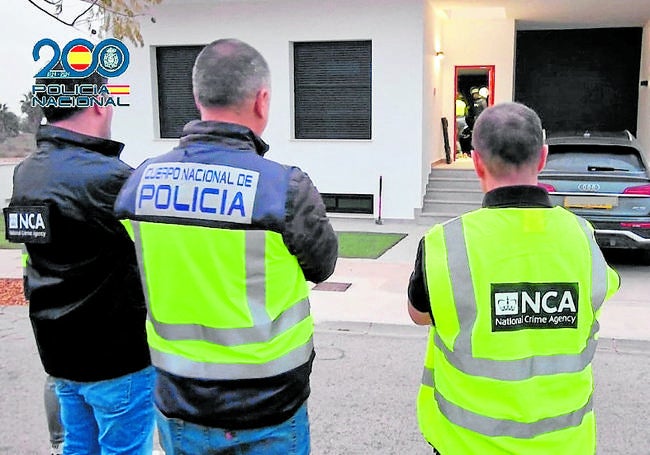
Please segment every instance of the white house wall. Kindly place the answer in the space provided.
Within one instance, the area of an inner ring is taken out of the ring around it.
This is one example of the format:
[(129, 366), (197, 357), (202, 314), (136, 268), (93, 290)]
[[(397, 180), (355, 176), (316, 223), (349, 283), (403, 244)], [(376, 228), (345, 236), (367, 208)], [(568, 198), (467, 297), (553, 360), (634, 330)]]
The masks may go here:
[(446, 57), (441, 61), (443, 82), (442, 113), (449, 119), (455, 119), (455, 75), (454, 71), (456, 66), (495, 65), (495, 88), (494, 103), (513, 101), (514, 58), (516, 37), (515, 26), (515, 21), (511, 19), (449, 19), (442, 22), (443, 26), (442, 35), (442, 48)]
[(440, 15), (436, 12), (433, 0), (426, 0), (424, 10), (424, 73), (422, 97), (424, 102), (423, 107), (423, 121), (422, 128), (423, 140), (421, 193), (424, 194), (428, 176), (431, 168), (431, 163), (444, 159), (444, 152), (441, 120), (442, 116), (442, 85), (441, 68), (442, 58), (436, 57), (435, 53), (442, 49), (442, 29)]
[[(157, 23), (144, 25), (145, 48), (132, 48), (130, 68), (119, 80), (131, 85), (130, 107), (119, 109), (114, 120), (114, 138), (128, 142), (122, 158), (134, 166), (148, 157), (163, 153), (176, 144), (178, 140), (158, 139), (157, 126), (153, 47), (161, 45), (202, 45), (219, 38), (234, 37), (247, 42), (259, 50), (269, 62), (272, 75), (271, 119), (263, 137), (271, 146), (268, 158), (284, 163), (298, 165), (309, 173), (321, 192), (378, 194), (378, 179), (383, 175), (383, 217), (412, 219), (416, 208), (421, 208), (422, 160), (423, 70), (423, 0), (328, 0), (220, 1), (184, 2), (167, 0), (153, 12)], [(323, 40), (372, 40), (372, 141), (292, 140), (291, 42)], [(375, 217), (377, 213), (377, 198), (375, 198)]]

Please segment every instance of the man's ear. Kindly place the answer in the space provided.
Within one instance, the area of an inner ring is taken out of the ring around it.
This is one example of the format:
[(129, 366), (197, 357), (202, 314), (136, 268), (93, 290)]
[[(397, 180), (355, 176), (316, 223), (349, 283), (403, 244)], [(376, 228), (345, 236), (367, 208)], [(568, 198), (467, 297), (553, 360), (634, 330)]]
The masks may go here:
[(98, 117), (102, 117), (102, 118), (110, 115), (110, 111), (111, 107), (109, 106), (101, 106), (97, 104), (93, 104), (91, 107), (93, 115)]
[(483, 179), (485, 175), (485, 166), (481, 158), (479, 153), (475, 150), (471, 151), (471, 155), (473, 162), (475, 171), (479, 179)]
[(538, 164), (537, 165), (537, 171), (539, 174), (544, 167), (545, 166), (548, 154), (548, 144), (543, 144)]
[(257, 93), (255, 98), (254, 107), (254, 111), (257, 116), (262, 119), (266, 121), (269, 112), (270, 102), (270, 93), (268, 89), (262, 87)]
[(106, 109), (97, 103), (96, 103), (91, 106), (91, 107), (93, 114), (96, 115), (100, 116), (105, 115), (104, 109)]

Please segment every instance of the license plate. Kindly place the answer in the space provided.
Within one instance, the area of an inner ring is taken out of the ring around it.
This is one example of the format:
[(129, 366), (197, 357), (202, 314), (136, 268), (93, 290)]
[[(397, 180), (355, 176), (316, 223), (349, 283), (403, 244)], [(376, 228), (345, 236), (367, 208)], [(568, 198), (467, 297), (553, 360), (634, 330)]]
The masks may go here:
[(564, 199), (564, 208), (569, 208), (603, 209), (607, 210), (612, 208), (618, 206), (618, 197), (614, 196), (566, 196)]

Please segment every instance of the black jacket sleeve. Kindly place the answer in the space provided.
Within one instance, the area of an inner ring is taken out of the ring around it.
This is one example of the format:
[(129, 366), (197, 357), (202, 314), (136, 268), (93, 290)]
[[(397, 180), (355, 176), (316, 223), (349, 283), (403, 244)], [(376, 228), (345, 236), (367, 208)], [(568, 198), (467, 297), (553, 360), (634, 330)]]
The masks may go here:
[(119, 221), (114, 211), (114, 206), (117, 196), (123, 185), (131, 174), (132, 169), (126, 165), (120, 162), (118, 165), (107, 171), (105, 175), (85, 187), (85, 201), (87, 205), (83, 208), (91, 215), (88, 221), (105, 233), (111, 235), (119, 234), (121, 236), (126, 235), (126, 231)]
[(285, 243), (290, 252), (296, 256), (307, 280), (317, 283), (324, 281), (333, 273), (338, 255), (338, 241), (335, 233), (326, 215), (325, 206), (319, 193), (306, 173), (295, 167), (291, 172), (286, 207), (286, 225), (283, 237)]
[(419, 311), (425, 313), (431, 313), (431, 307), (430, 300), (426, 284), (426, 280), (424, 264), (425, 264), (424, 251), (424, 237), (419, 243), (413, 271), (410, 277), (408, 289), (408, 298), (414, 308)]

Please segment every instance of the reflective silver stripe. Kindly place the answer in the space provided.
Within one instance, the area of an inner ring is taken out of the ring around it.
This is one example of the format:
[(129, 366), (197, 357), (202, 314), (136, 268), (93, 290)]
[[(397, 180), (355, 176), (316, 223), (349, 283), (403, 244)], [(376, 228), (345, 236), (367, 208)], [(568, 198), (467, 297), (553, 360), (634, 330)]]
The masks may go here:
[(421, 382), (422, 385), (430, 387), (434, 387), (434, 370), (430, 368), (424, 367)]
[(592, 396), (583, 407), (570, 413), (529, 423), (520, 422), (509, 420), (496, 419), (477, 414), (462, 408), (446, 400), (439, 392), (435, 390), (435, 399), (442, 414), (451, 422), (459, 426), (486, 436), (493, 437), (504, 436), (518, 438), (532, 438), (536, 436), (580, 425), (584, 417), (593, 410)]
[(225, 346), (232, 346), (255, 343), (267, 342), (298, 324), (310, 315), (309, 299), (303, 299), (285, 311), (274, 321), (269, 320), (261, 324), (244, 328), (213, 328), (198, 324), (167, 324), (156, 321), (151, 317), (147, 318), (153, 325), (157, 335), (169, 341), (192, 340), (203, 340)]
[(609, 283), (607, 266), (606, 262), (591, 230), (587, 221), (583, 218), (577, 217), (578, 220), (589, 242), (592, 259), (592, 294), (591, 296), (594, 313), (601, 307), (605, 300), (606, 295)]
[(309, 360), (313, 351), (313, 340), (311, 336), (307, 343), (300, 346), (281, 357), (262, 364), (222, 364), (198, 362), (178, 355), (170, 354), (151, 349), (152, 362), (155, 366), (175, 375), (192, 378), (230, 380), (271, 377), (301, 366)]
[(460, 332), (455, 341), (454, 351), (460, 350), (464, 352), (472, 353), (472, 332), (477, 316), (477, 305), (475, 299), (474, 289), (468, 257), (465, 237), (463, 231), (462, 218), (457, 218), (443, 225), (444, 240), (447, 250), (447, 254), (453, 298), (457, 309), (460, 328)]
[[(476, 305), (473, 283), (469, 266), (466, 243), (462, 225), (462, 217), (444, 224), (444, 234), (448, 257), (450, 278), (454, 300), (459, 317), (460, 331), (455, 341), (453, 351), (449, 350), (436, 332), (434, 343), (442, 352), (450, 364), (467, 374), (501, 380), (524, 380), (536, 376), (580, 372), (590, 364), (596, 351), (597, 343), (595, 336), (599, 328), (598, 321), (594, 321), (589, 338), (584, 350), (577, 354), (564, 354), (548, 356), (539, 356), (503, 361), (473, 357), (471, 337), (476, 320)], [(593, 261), (592, 294), (594, 309), (602, 305), (607, 287), (607, 266), (596, 244), (593, 239), (591, 245)], [(589, 233), (587, 224), (582, 224), (590, 240), (594, 237)], [(602, 299), (599, 304), (594, 298)]]
[(140, 223), (139, 221), (132, 220), (128, 220), (131, 224), (133, 229), (134, 241), (139, 271), (148, 315), (151, 315), (151, 310), (148, 287), (148, 280), (147, 282), (144, 266), (144, 261), (143, 244), (141, 236)]
[(272, 323), (266, 309), (265, 268), (265, 251), (266, 235), (265, 231), (257, 230), (245, 231), (246, 288), (248, 305), (254, 326), (267, 326)]
[(434, 340), (435, 345), (443, 352), (448, 362), (457, 369), (469, 375), (499, 380), (515, 381), (528, 379), (537, 376), (579, 372), (583, 370), (591, 363), (597, 347), (597, 341), (594, 335), (598, 330), (599, 326), (597, 321), (594, 322), (591, 335), (584, 350), (577, 355), (569, 354), (563, 354), (543, 356), (536, 356), (520, 359), (501, 361), (482, 358), (475, 358), (469, 353), (450, 352), (436, 333)]

